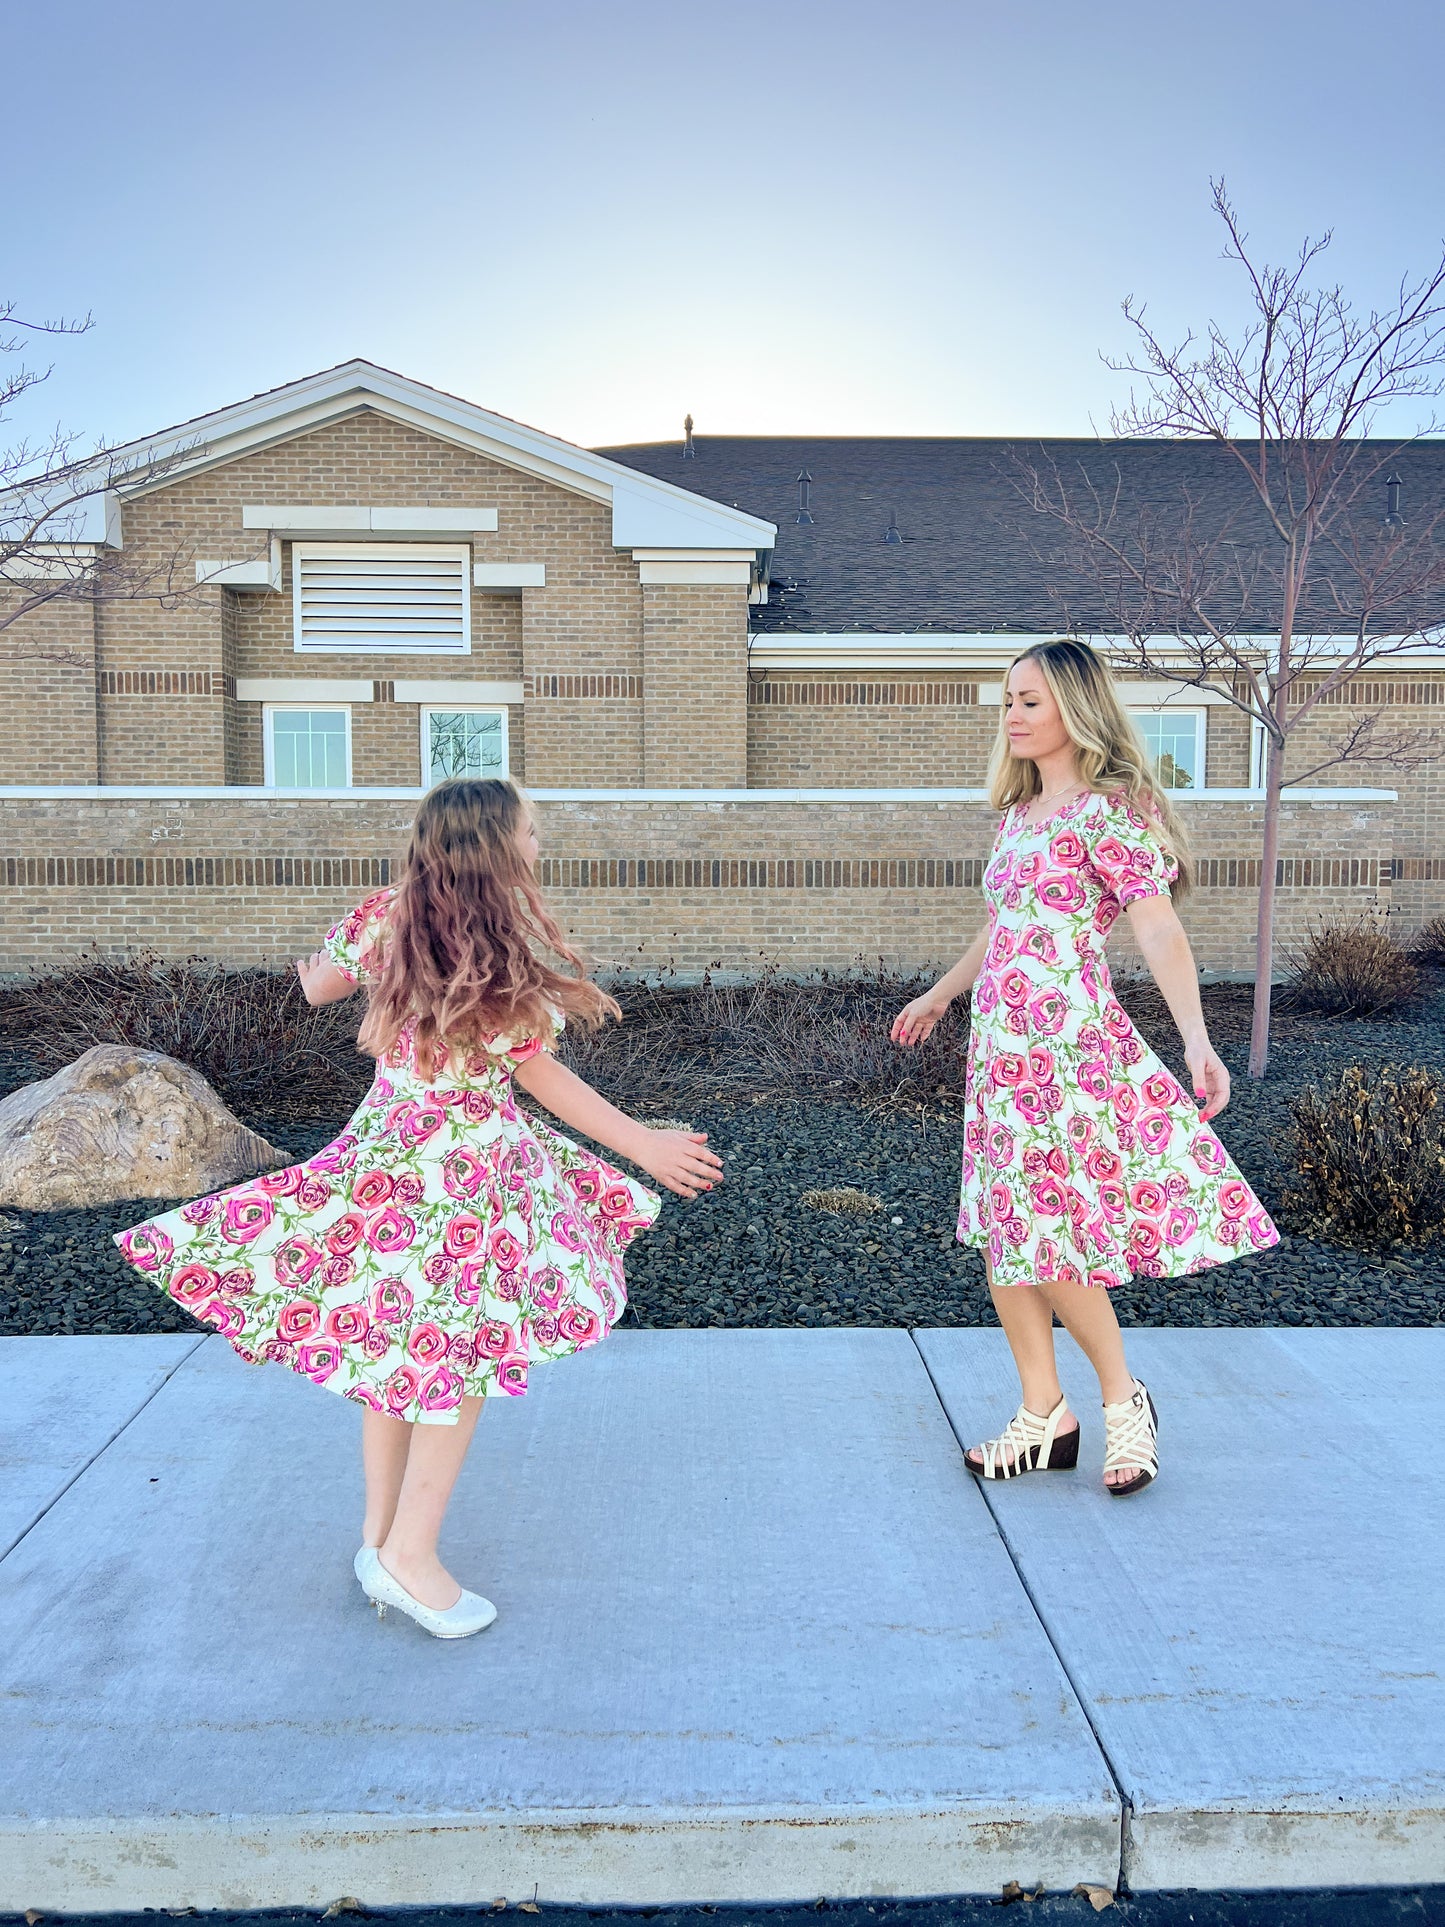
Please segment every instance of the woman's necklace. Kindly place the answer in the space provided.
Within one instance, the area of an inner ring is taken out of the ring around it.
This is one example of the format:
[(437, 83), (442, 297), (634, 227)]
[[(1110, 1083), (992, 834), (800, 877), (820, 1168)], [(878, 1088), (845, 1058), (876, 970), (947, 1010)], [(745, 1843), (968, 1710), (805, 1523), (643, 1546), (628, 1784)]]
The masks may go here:
[[(1055, 798), (1064, 794), (1069, 790), (1081, 787), (1081, 779), (1076, 778), (1070, 783), (1064, 785), (1053, 791), (1042, 794), (1037, 800), (1041, 806), (1045, 806)], [(1031, 823), (1041, 820), (1030, 817)], [(1026, 811), (1030, 807), (1026, 805)]]

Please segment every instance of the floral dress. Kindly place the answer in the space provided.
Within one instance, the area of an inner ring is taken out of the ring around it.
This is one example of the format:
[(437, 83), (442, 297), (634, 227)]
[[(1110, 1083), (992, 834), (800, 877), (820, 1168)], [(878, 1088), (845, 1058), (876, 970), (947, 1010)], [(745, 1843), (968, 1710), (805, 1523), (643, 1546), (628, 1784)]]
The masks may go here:
[(1057, 1283), (1115, 1287), (1136, 1273), (1160, 1277), (1197, 1271), (1278, 1242), (1272, 1222), (1185, 1091), (1140, 1037), (1113, 993), (1104, 953), (1104, 939), (1124, 908), (1142, 898), (1165, 895), (1179, 871), (1144, 814), (1124, 799), (1086, 792), (1035, 825), (1018, 804), (1005, 815), (983, 880), (988, 907), (987, 951), (973, 993), (958, 1239), (987, 1251), (996, 1284)]
[[(372, 1088), (342, 1134), (309, 1160), (159, 1215), (116, 1238), (127, 1259), (199, 1320), (223, 1334), (247, 1362), (277, 1362), (378, 1412), (417, 1422), (456, 1423), (462, 1397), (525, 1393), (530, 1366), (600, 1342), (625, 1309), (622, 1251), (658, 1215), (660, 1197), (516, 1107), (511, 1072), (552, 1041), (493, 1036), (483, 1049), (453, 1055), (435, 1082), (420, 1075), (409, 1025), (378, 1066)], [(366, 974), (391, 899), (387, 891), (368, 899), (329, 932), (324, 954), (353, 983)]]

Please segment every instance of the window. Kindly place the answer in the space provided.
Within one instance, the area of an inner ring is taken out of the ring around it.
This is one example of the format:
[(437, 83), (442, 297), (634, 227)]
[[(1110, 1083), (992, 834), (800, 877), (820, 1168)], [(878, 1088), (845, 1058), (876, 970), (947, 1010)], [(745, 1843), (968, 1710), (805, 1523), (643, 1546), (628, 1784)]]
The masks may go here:
[(294, 649), (303, 652), (415, 654), (470, 654), (470, 550), (467, 546), (374, 543), (360, 544), (298, 543), (291, 545)]
[(350, 708), (312, 708), (266, 705), (263, 711), (264, 743), (264, 778), (266, 785), (284, 788), (345, 789), (351, 787)]
[(507, 715), (505, 708), (421, 708), (421, 749), (424, 786), (428, 787), (450, 776), (504, 777), (508, 774)]
[(1199, 789), (1204, 787), (1205, 769), (1205, 716), (1202, 710), (1171, 709), (1134, 711), (1132, 719), (1154, 761), (1163, 787), (1179, 789)]

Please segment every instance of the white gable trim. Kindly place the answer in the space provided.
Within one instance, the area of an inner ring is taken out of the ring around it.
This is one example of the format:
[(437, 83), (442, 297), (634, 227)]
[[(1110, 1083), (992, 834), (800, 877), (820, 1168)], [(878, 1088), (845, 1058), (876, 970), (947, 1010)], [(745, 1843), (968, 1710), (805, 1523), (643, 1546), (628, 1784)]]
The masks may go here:
[(614, 545), (770, 551), (777, 533), (774, 524), (717, 503), (365, 361), (357, 359), (109, 452), (106, 461), (110, 471), (162, 458), (169, 466), (158, 481), (120, 494), (142, 494), (370, 408), (398, 422), (612, 507)]

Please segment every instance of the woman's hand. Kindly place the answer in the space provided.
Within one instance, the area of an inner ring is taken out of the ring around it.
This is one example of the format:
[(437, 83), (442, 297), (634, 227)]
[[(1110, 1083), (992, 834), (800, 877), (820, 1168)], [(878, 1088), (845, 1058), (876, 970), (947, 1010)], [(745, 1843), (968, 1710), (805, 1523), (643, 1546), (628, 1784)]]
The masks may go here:
[(724, 1165), (716, 1153), (703, 1148), (708, 1140), (705, 1133), (676, 1130), (652, 1130), (645, 1127), (643, 1141), (631, 1152), (632, 1159), (668, 1189), (687, 1199), (695, 1198), (700, 1191), (710, 1191), (722, 1178)]
[(1186, 1044), (1185, 1059), (1192, 1081), (1192, 1088), (1196, 1101), (1202, 1103), (1200, 1114), (1202, 1120), (1207, 1121), (1218, 1115), (1227, 1105), (1230, 1095), (1230, 1082), (1228, 1070), (1205, 1036), (1200, 1035)]
[(339, 1001), (351, 995), (357, 987), (356, 983), (340, 971), (322, 951), (317, 951), (308, 958), (296, 960), (295, 966), (303, 995), (308, 1003), (314, 1006)]
[(925, 1041), (949, 1008), (953, 998), (942, 994), (935, 988), (910, 1002), (895, 1018), (890, 1033), (891, 1040), (896, 1044), (907, 1047)]

